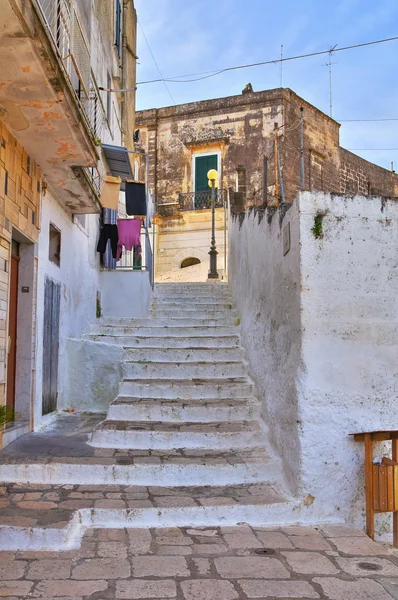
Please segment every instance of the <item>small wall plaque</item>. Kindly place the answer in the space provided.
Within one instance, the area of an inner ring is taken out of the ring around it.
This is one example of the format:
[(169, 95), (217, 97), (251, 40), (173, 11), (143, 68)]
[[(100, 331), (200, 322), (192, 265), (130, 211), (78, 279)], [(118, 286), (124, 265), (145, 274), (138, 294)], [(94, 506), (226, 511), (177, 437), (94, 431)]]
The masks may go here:
[(29, 286), (22, 286), (22, 293), (29, 293), (30, 289)]
[(291, 247), (290, 222), (283, 229), (283, 254), (286, 255), (289, 251)]

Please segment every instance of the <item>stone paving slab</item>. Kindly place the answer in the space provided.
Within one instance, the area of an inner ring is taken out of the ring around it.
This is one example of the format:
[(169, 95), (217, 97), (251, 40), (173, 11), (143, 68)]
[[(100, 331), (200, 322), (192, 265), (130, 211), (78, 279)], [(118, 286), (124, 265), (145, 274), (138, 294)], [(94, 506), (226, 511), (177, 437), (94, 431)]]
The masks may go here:
[[(16, 600), (38, 599), (55, 600), (263, 600), (267, 599), (282, 600), (389, 600), (397, 598), (398, 576), (398, 553), (387, 547), (368, 540), (362, 533), (347, 526), (335, 525), (313, 528), (288, 527), (275, 529), (255, 528), (242, 524), (238, 527), (208, 528), (111, 529), (87, 530), (80, 549), (63, 552), (0, 552), (0, 597)], [(68, 490), (72, 494), (96, 493), (81, 486), (80, 491)], [(339, 539), (348, 541), (343, 552), (334, 541)], [(367, 541), (368, 556), (363, 555), (363, 540)], [(301, 548), (303, 538), (308, 539), (308, 548)], [(20, 493), (29, 493), (20, 486)], [(354, 554), (357, 547), (360, 555)]]

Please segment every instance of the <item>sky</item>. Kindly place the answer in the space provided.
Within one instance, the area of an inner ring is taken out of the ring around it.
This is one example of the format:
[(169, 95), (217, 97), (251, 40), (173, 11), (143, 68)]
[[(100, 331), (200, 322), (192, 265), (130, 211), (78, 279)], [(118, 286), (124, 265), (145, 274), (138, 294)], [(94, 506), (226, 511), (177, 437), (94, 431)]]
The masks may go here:
[[(271, 2), (263, 0), (135, 0), (138, 17), (138, 83), (160, 77), (154, 58), (164, 78), (216, 70), (232, 66), (280, 58), (282, 44), (284, 57), (326, 50), (333, 46), (342, 47), (380, 39), (398, 36), (398, 0), (296, 0), (282, 0)], [(332, 54), (333, 117), (337, 120), (362, 119), (397, 119), (383, 122), (343, 122), (340, 131), (340, 145), (390, 170), (392, 160), (398, 172), (398, 41)], [(167, 83), (168, 90), (163, 82), (138, 86), (136, 107), (140, 110), (239, 94), (250, 81), (255, 92), (280, 87), (281, 72), (279, 64), (234, 71), (193, 83)], [(287, 87), (329, 115), (329, 84), (328, 55), (283, 63), (282, 86)]]

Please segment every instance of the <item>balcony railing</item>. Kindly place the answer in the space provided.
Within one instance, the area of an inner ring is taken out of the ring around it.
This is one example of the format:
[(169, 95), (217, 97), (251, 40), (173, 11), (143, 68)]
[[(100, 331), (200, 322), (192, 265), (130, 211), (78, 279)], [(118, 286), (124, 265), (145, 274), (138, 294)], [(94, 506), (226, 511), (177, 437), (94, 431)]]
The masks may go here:
[(91, 66), (90, 47), (76, 11), (71, 0), (35, 0), (40, 15), (47, 30), (54, 49), (57, 55), (59, 64), (67, 77), (74, 91), (77, 102), (85, 118), (87, 126), (95, 142), (101, 138), (104, 125), (107, 124), (107, 116)]
[[(211, 209), (211, 190), (209, 187), (209, 191), (205, 191), (185, 193), (179, 193), (179, 205), (181, 211), (187, 211), (198, 210)], [(227, 201), (227, 190), (220, 189), (216, 189), (216, 199), (215, 206), (218, 208), (223, 207), (225, 202)]]

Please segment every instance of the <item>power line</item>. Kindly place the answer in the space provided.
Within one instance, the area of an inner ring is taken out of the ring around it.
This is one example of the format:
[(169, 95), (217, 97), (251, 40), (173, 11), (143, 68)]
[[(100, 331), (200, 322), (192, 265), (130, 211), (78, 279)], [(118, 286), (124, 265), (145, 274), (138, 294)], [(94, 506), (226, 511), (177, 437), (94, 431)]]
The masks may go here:
[[(161, 82), (176, 83), (191, 83), (213, 77), (226, 72), (279, 63), (307, 58), (317, 56), (359, 48), (398, 40), (398, 36), (347, 46), (344, 47), (331, 49), (288, 57), (283, 57), (276, 59), (241, 65), (234, 66), (211, 72), (207, 71), (207, 72), (196, 73), (189, 75), (182, 75), (171, 78), (164, 78), (139, 82), (136, 85), (142, 85)], [(194, 79), (186, 79), (186, 77), (194, 77)]]
[(143, 35), (147, 46), (161, 78), (161, 80), (164, 84), (170, 97), (175, 105), (177, 104), (162, 74), (159, 66), (157, 62), (150, 46), (141, 22), (142, 21), (138, 21)]

